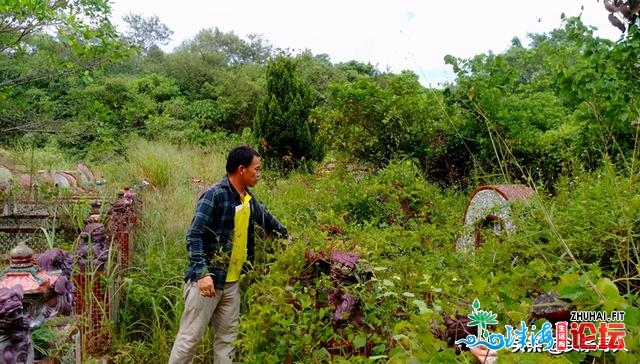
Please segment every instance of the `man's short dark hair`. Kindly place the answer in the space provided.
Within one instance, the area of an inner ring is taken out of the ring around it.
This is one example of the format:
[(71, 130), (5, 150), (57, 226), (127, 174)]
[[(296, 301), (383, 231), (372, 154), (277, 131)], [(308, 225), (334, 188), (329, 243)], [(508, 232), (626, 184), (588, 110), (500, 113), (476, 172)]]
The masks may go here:
[(256, 150), (248, 146), (238, 146), (230, 151), (228, 157), (227, 156), (226, 169), (227, 173), (233, 173), (241, 166), (249, 166), (251, 163), (254, 157), (261, 157)]

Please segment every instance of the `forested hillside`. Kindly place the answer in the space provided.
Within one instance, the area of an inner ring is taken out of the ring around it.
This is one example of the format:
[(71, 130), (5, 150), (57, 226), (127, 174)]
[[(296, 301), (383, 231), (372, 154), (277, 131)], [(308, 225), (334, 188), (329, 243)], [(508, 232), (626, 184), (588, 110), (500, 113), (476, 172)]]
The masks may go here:
[[(100, 170), (113, 189), (145, 180), (151, 185), (139, 193), (144, 202), (134, 264), (119, 288), (124, 298), (114, 322), (113, 344), (105, 353), (116, 362), (167, 362), (182, 310), (182, 282), (186, 261), (184, 238), (199, 190), (222, 177), (226, 152), (237, 144), (250, 144), (260, 151), (266, 171), (255, 192), (292, 232), (294, 243), (264, 238), (254, 270), (245, 277), (237, 361), (250, 363), (337, 362), (473, 362), (473, 356), (449, 343), (453, 318), (471, 313), (473, 300), (497, 314), (497, 332), (504, 332), (504, 325), (542, 324), (532, 313), (535, 297), (553, 292), (580, 311), (626, 311), (626, 352), (573, 352), (564, 354), (499, 352), (500, 362), (639, 363), (640, 303), (640, 30), (632, 26), (618, 42), (599, 38), (578, 18), (566, 18), (563, 27), (525, 39), (514, 38), (506, 52), (480, 54), (468, 59), (448, 55), (445, 62), (455, 71), (456, 80), (437, 88), (423, 87), (414, 71), (391, 73), (359, 61), (332, 63), (331, 55), (277, 48), (261, 36), (221, 32), (213, 23), (170, 52), (160, 48), (172, 33), (159, 19), (130, 15), (127, 30), (113, 27), (108, 1), (78, 0), (68, 2), (11, 1), (0, 4), (0, 161), (25, 166), (28, 170), (67, 168), (82, 160)], [(482, 245), (471, 253), (453, 250), (463, 230), (464, 211), (474, 189), (485, 184), (528, 185), (535, 193), (530, 202), (513, 205), (517, 231), (506, 236), (487, 235)], [(332, 249), (359, 254), (358, 279), (344, 288), (358, 298), (360, 319), (336, 327), (329, 304), (334, 281), (316, 263), (329, 260)], [(199, 347), (198, 362), (212, 362), (210, 331)]]
[[(528, 47), (515, 37), (510, 48), (502, 54), (481, 54), (466, 60), (450, 55), (446, 60), (457, 74), (457, 81), (435, 90), (421, 86), (414, 72), (389, 73), (358, 61), (334, 64), (328, 55), (275, 48), (259, 35), (243, 37), (214, 28), (204, 29), (168, 54), (157, 46), (171, 34), (158, 19), (127, 19), (137, 26), (119, 35), (110, 23), (107, 4), (88, 3), (79, 8), (42, 10), (34, 8), (31, 14), (6, 15), (8, 28), (3, 37), (1, 97), (2, 142), (9, 146), (25, 144), (25, 137), (33, 138), (39, 146), (50, 144), (63, 148), (71, 158), (98, 160), (123, 150), (126, 138), (131, 135), (178, 144), (207, 145), (228, 135), (258, 132), (256, 140), (266, 136), (263, 145), (279, 137), (270, 128), (285, 134), (289, 125), (298, 125), (291, 113), (277, 117), (259, 112), (262, 100), (280, 92), (283, 103), (294, 82), (304, 95), (296, 110), (323, 148), (308, 156), (290, 138), (274, 146), (280, 158), (291, 152), (294, 159), (319, 160), (325, 152), (337, 153), (342, 157), (381, 168), (395, 158), (414, 159), (428, 179), (443, 185), (467, 186), (471, 180), (497, 174), (502, 181), (525, 181), (529, 178), (549, 189), (560, 174), (596, 170), (605, 159), (624, 169), (630, 166), (635, 148), (638, 112), (635, 100), (638, 38), (634, 31), (618, 43), (596, 38), (577, 18), (566, 19), (564, 28), (532, 36)], [(285, 64), (289, 71), (271, 76), (282, 84), (269, 86), (267, 63)], [(272, 127), (265, 126), (261, 118), (284, 119)], [(94, 17), (93, 23), (81, 23), (81, 15)], [(60, 26), (55, 33), (47, 31), (52, 24)]]

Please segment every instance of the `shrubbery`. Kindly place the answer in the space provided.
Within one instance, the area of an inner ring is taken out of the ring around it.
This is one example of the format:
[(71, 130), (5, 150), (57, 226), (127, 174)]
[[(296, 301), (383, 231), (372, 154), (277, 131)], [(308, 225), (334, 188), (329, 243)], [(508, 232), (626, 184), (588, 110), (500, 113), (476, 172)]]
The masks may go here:
[[(534, 196), (529, 203), (512, 205), (517, 231), (500, 239), (489, 236), (478, 252), (466, 254), (453, 251), (456, 237), (460, 232), (468, 196), (453, 189), (444, 191), (426, 182), (415, 166), (407, 162), (393, 162), (381, 171), (350, 171), (340, 167), (321, 177), (294, 177), (271, 188), (276, 214), (293, 217), (301, 242), (268, 256), (262, 262), (270, 274), (253, 276), (255, 283), (247, 291), (247, 312), (242, 318), (242, 357), (251, 362), (312, 361), (328, 357), (328, 342), (346, 340), (362, 350), (366, 341), (371, 356), (383, 355), (387, 360), (403, 362), (410, 359), (447, 361), (464, 360), (438, 336), (434, 327), (444, 328), (441, 315), (467, 314), (474, 298), (498, 314), (499, 327), (495, 331), (504, 332), (504, 324), (515, 326), (521, 321), (535, 323), (530, 307), (538, 295), (555, 291), (578, 310), (623, 310), (627, 312), (627, 336), (640, 334), (634, 319), (639, 318), (637, 272), (624, 270), (638, 265), (637, 229), (625, 222), (637, 221), (635, 177), (621, 176), (613, 169), (562, 181), (558, 186), (557, 197)], [(374, 280), (343, 287), (362, 301), (365, 327), (348, 326), (339, 334), (331, 329), (331, 311), (313, 306), (322, 293), (333, 286), (326, 275), (305, 283), (296, 278), (308, 271), (301, 257), (308, 251), (327, 251), (333, 249), (356, 252), (374, 267)], [(547, 360), (546, 355), (500, 352), (506, 362)], [(570, 353), (562, 358), (571, 361), (592, 360), (594, 353)], [(606, 359), (634, 360), (634, 353), (605, 353)], [(356, 362), (365, 358), (345, 349), (343, 359)], [(420, 213), (403, 208), (403, 201), (411, 201)], [(628, 346), (634, 348), (638, 345), (627, 341)]]

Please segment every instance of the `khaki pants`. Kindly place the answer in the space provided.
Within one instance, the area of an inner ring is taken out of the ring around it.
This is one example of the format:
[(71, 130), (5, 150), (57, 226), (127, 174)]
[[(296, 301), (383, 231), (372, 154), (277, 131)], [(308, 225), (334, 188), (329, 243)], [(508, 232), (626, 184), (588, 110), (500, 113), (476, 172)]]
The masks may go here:
[(184, 286), (184, 294), (185, 306), (181, 318), (179, 331), (175, 340), (169, 360), (169, 364), (180, 364), (193, 363), (194, 349), (202, 338), (207, 325), (212, 325), (214, 329), (214, 363), (232, 363), (231, 357), (234, 352), (233, 342), (236, 338), (239, 319), (240, 301), (240, 293), (239, 282), (226, 283), (224, 291), (216, 290), (216, 297), (201, 297), (195, 282), (187, 281)]

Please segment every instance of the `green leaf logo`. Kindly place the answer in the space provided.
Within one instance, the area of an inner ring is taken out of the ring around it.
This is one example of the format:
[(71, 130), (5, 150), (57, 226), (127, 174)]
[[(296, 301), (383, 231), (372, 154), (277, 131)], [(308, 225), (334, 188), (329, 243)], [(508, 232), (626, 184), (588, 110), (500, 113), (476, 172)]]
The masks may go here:
[(497, 314), (493, 314), (492, 311), (479, 310), (480, 306), (480, 303), (478, 299), (475, 299), (472, 305), (474, 311), (467, 317), (472, 320), (466, 325), (471, 326), (479, 326), (478, 338), (487, 338), (489, 333), (485, 331), (487, 325), (498, 324), (498, 321), (496, 320)]

